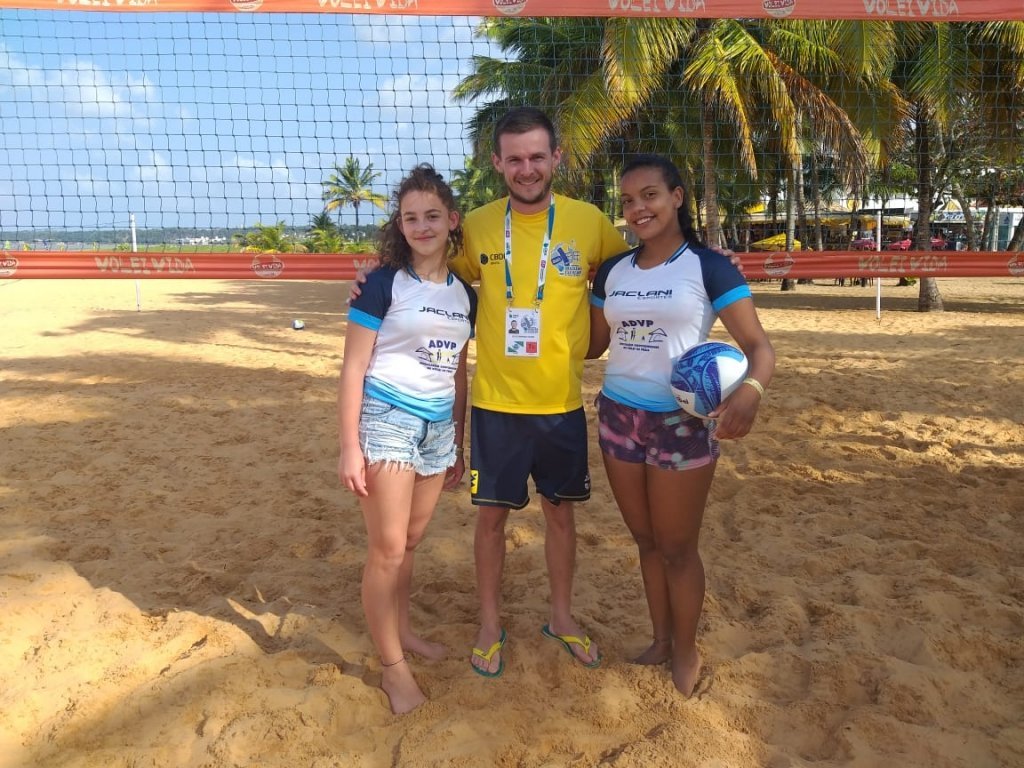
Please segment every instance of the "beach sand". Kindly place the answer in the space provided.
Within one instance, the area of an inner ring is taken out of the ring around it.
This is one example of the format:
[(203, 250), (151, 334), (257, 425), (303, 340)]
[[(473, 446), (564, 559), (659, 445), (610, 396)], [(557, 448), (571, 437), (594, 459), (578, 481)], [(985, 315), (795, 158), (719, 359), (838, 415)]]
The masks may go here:
[[(345, 283), (142, 281), (139, 313), (133, 282), (0, 280), (0, 766), (134, 767), (627, 766), (785, 767), (790, 766), (1024, 766), (1024, 279), (940, 280), (946, 313), (916, 313), (917, 291), (885, 280), (881, 321), (874, 316), (874, 288), (800, 285), (797, 293), (779, 293), (777, 283), (753, 285), (760, 314), (778, 350), (779, 367), (752, 435), (724, 446), (702, 533), (708, 591), (699, 638), (708, 673), (691, 701), (678, 696), (665, 669), (635, 667), (625, 661), (648, 643), (649, 627), (635, 552), (603, 476), (591, 413), (593, 498), (578, 511), (579, 551), (574, 613), (604, 650), (599, 670), (581, 668), (539, 631), (548, 618), (542, 521), (536, 501), (509, 520), (503, 614), (509, 638), (504, 677), (486, 681), (468, 668), (476, 611), (472, 547), (474, 515), (465, 487), (444, 495), (417, 558), (412, 619), (425, 635), (453, 649), (447, 661), (412, 665), (431, 701), (409, 716), (390, 715), (358, 596), (365, 541), (358, 505), (336, 480), (335, 389), (345, 327)], [(602, 364), (588, 364), (587, 397), (597, 394)]]

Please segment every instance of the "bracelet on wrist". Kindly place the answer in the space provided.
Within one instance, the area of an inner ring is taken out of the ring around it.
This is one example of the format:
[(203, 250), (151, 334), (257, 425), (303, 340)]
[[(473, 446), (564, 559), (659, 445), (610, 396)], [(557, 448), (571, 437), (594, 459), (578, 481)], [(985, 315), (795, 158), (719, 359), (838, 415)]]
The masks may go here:
[(758, 392), (759, 396), (763, 398), (765, 393), (765, 389), (763, 385), (756, 379), (752, 377), (747, 377), (741, 382), (750, 386)]

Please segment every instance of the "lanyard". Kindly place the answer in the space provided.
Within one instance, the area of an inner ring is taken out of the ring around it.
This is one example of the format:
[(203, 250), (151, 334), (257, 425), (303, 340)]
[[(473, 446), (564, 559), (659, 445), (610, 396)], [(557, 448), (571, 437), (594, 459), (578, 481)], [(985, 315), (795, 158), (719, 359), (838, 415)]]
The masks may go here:
[[(543, 299), (551, 238), (555, 213), (555, 201), (553, 193), (549, 203), (546, 232), (542, 243), (535, 301), (537, 307)], [(504, 261), (505, 267), (506, 297), (511, 307), (514, 298), (514, 294), (511, 276), (512, 247), (512, 211), (510, 198), (506, 207), (505, 222)]]

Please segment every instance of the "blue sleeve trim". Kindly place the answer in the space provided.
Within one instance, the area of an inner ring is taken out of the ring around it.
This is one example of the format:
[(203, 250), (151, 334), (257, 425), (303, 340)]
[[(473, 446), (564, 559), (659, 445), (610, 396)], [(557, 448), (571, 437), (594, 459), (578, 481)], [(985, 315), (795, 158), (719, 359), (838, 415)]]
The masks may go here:
[(734, 288), (716, 299), (712, 302), (712, 306), (715, 311), (719, 312), (724, 308), (744, 298), (752, 298), (752, 294), (748, 285), (742, 285)]
[(349, 322), (351, 322), (374, 331), (379, 331), (383, 320), (374, 316), (355, 308), (350, 308), (348, 315)]
[(351, 303), (348, 314), (350, 319), (357, 317), (361, 318), (357, 323), (373, 330), (378, 330), (392, 303), (394, 281), (397, 273), (395, 269), (390, 267), (381, 267), (370, 273), (362, 288), (362, 294)]
[(694, 249), (699, 258), (704, 286), (709, 301), (716, 312), (742, 298), (750, 297), (751, 295), (745, 279), (739, 271), (724, 255), (705, 248)]
[(598, 308), (603, 308), (605, 303), (604, 299), (592, 293), (590, 299), (590, 304)]

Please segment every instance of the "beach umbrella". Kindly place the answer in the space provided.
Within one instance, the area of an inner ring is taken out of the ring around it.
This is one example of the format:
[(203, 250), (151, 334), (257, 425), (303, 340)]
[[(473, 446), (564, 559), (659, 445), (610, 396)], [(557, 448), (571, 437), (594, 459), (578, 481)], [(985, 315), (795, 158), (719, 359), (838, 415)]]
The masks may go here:
[[(786, 249), (786, 234), (780, 233), (755, 242), (751, 243), (751, 247), (760, 250), (769, 251)], [(792, 246), (793, 250), (798, 250), (802, 247), (799, 240), (794, 239)]]

